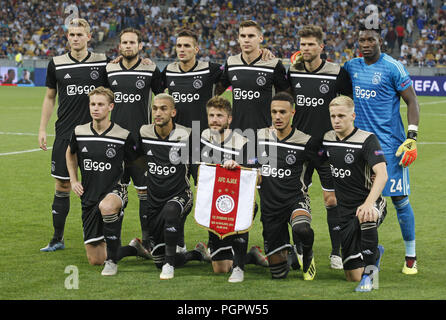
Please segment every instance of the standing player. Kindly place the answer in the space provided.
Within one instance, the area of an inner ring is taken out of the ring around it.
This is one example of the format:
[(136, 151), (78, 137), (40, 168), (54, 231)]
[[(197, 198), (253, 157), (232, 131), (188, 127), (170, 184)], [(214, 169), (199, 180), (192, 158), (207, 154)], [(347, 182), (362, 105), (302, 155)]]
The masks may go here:
[[(93, 121), (85, 124), (76, 126), (72, 135), (66, 154), (67, 167), (73, 192), (81, 198), (82, 204), (82, 215), (84, 242), (89, 263), (97, 266), (106, 263), (101, 275), (108, 276), (117, 274), (118, 251), (120, 246), (120, 239), (123, 211), (127, 201), (127, 191), (121, 180), (123, 173), (123, 162), (136, 160), (135, 142), (129, 131), (110, 121), (110, 113), (113, 108), (114, 95), (112, 91), (103, 87), (99, 87), (89, 92), (90, 104), (90, 113)], [(81, 170), (82, 182), (78, 181), (78, 166)]]
[[(299, 130), (316, 138), (322, 138), (323, 134), (331, 128), (328, 106), (329, 102), (339, 94), (348, 95), (352, 94), (351, 80), (347, 72), (337, 64), (321, 59), (321, 54), (324, 48), (324, 34), (320, 26), (308, 25), (299, 30), (301, 56), (290, 67), (288, 71), (288, 78), (290, 82), (290, 89), (295, 100), (296, 110), (293, 119), (293, 126)], [(324, 203), (327, 211), (327, 220), (332, 247), (330, 258), (331, 269), (342, 269), (342, 260), (340, 256), (340, 249), (339, 226), (337, 210), (337, 204), (333, 186), (333, 182), (328, 164), (317, 166), (311, 163), (306, 173), (310, 183), (315, 168), (318, 173), (323, 192)]]
[[(261, 170), (262, 180), (260, 191), (261, 213), (261, 219), (263, 226), (264, 248), (268, 257), (270, 269), (273, 279), (285, 278), (289, 271), (289, 266), (287, 261), (288, 251), (291, 247), (288, 227), (290, 223), (294, 239), (299, 239), (302, 243), (303, 256), (302, 267), (304, 280), (314, 280), (316, 269), (313, 254), (314, 231), (311, 227), (311, 219), (310, 200), (307, 193), (308, 187), (305, 183), (304, 175), (311, 157), (317, 154), (320, 142), (292, 127), (291, 120), (294, 113), (294, 101), (292, 96), (285, 92), (281, 92), (272, 97), (271, 108), (271, 113), (273, 128), (263, 128), (258, 133), (259, 163), (262, 164)], [(277, 156), (274, 163), (265, 161), (267, 157), (272, 157), (275, 152)]]
[(147, 200), (146, 211), (148, 227), (151, 238), (152, 257), (156, 266), (162, 269), (159, 279), (172, 279), (174, 275), (174, 268), (182, 265), (188, 260), (202, 260), (202, 255), (196, 249), (186, 253), (175, 253), (178, 241), (181, 222), (191, 211), (193, 199), (188, 176), (189, 160), (191, 155), (190, 140), (191, 129), (174, 123), (172, 119), (176, 115), (175, 103), (173, 97), (165, 93), (154, 96), (152, 107), (153, 124), (143, 125), (140, 129), (139, 143), (141, 152), (147, 157)]
[(52, 206), (54, 232), (53, 237), (47, 246), (40, 251), (54, 251), (65, 247), (63, 236), (66, 218), (70, 207), (70, 179), (66, 165), (65, 154), (71, 134), (76, 125), (82, 124), (91, 121), (88, 106), (88, 93), (97, 87), (106, 85), (107, 81), (105, 69), (107, 62), (106, 55), (89, 52), (86, 47), (91, 38), (90, 27), (87, 21), (83, 19), (72, 19), (68, 27), (67, 36), (70, 52), (60, 56), (53, 57), (48, 65), (46, 83), (47, 89), (43, 103), (38, 139), (40, 148), (47, 151), (47, 139), (46, 128), (53, 112), (57, 94), (59, 103), (57, 111), (58, 118), (55, 124), (55, 139), (52, 152), (51, 174), (55, 179), (55, 194)]
[[(417, 274), (417, 269), (415, 243), (415, 224), (414, 213), (408, 198), (410, 192), (408, 167), (417, 157), (416, 143), (419, 119), (419, 107), (410, 76), (404, 66), (385, 53), (381, 53), (382, 40), (379, 30), (367, 29), (362, 25), (359, 35), (359, 49), (363, 57), (353, 59), (345, 63), (344, 67), (349, 73), (353, 84), (356, 115), (355, 125), (359, 128), (374, 133), (380, 141), (387, 161), (387, 169), (389, 178), (383, 192), (383, 196), (390, 196), (395, 207), (405, 246), (405, 262), (402, 270), (403, 274)], [(400, 100), (401, 96), (407, 106), (408, 133), (406, 138), (400, 112)]]
[[(241, 165), (247, 167), (252, 167), (255, 162), (255, 141), (250, 141), (245, 137), (234, 131), (229, 128), (232, 118), (232, 110), (230, 102), (223, 97), (217, 96), (210, 99), (207, 103), (207, 113), (209, 128), (203, 131), (201, 138), (201, 160), (206, 163), (221, 164), (227, 169), (233, 169)], [(213, 270), (216, 273), (228, 273), (232, 268), (232, 273), (228, 280), (231, 283), (244, 281), (244, 264), (253, 263), (264, 266), (268, 266), (268, 261), (261, 253), (257, 246), (253, 246), (247, 255), (247, 250), (249, 238), (249, 232), (238, 235), (232, 235), (222, 239), (213, 233), (209, 231), (209, 246)], [(255, 210), (257, 212), (257, 203)]]
[(286, 71), (283, 65), (279, 59), (275, 58), (266, 61), (262, 59), (262, 51), (259, 46), (263, 40), (263, 35), (260, 27), (255, 21), (245, 21), (240, 24), (238, 40), (242, 52), (237, 55), (229, 57), (226, 62), (224, 72), (217, 90), (217, 94), (221, 94), (228, 86), (232, 85), (233, 103), (233, 120), (231, 124), (231, 128), (244, 130), (249, 128), (255, 130), (271, 126), (270, 102), (275, 91), (279, 91), (286, 90), (289, 86), (286, 76)]
[(177, 55), (178, 61), (168, 64), (163, 72), (164, 81), (169, 93), (175, 100), (175, 105), (177, 113), (174, 119), (175, 123), (191, 128), (193, 121), (200, 121), (200, 134), (207, 126), (206, 107), (206, 103), (211, 97), (215, 95), (215, 87), (219, 80), (222, 73), (222, 68), (220, 64), (209, 62), (199, 61), (195, 58), (199, 51), (198, 40), (197, 35), (191, 31), (186, 29), (182, 29), (177, 33), (175, 49)]
[[(386, 213), (386, 202), (381, 193), (387, 181), (387, 175), (385, 159), (379, 142), (376, 136), (372, 133), (361, 130), (354, 127), (355, 112), (353, 100), (345, 96), (341, 96), (331, 100), (329, 108), (332, 125), (334, 129), (324, 135), (323, 145), (329, 157), (331, 172), (335, 182), (335, 188), (340, 218), (344, 272), (348, 281), (361, 281), (356, 290), (362, 292), (371, 291), (374, 286), (373, 281), (378, 278), (376, 272), (384, 249), (378, 246), (378, 233), (377, 228), (384, 218)], [(372, 180), (372, 174), (376, 177)]]
[[(141, 35), (140, 31), (132, 28), (127, 28), (120, 33), (119, 40), (120, 38), (119, 48), (122, 59), (119, 63), (109, 63), (106, 68), (109, 86), (114, 93), (115, 106), (111, 114), (111, 120), (123, 127), (131, 132), (136, 140), (140, 127), (151, 122), (151, 117), (150, 106), (153, 92), (156, 94), (163, 92), (163, 86), (160, 72), (155, 64), (143, 64), (138, 52), (142, 49)], [(131, 177), (134, 184), (139, 200), (139, 211), (142, 228), (148, 224), (143, 221), (148, 218), (144, 215), (144, 208), (147, 198), (147, 190), (145, 173), (143, 169), (136, 165), (126, 166), (122, 183), (129, 185)], [(142, 246), (148, 251), (150, 250), (149, 243), (149, 235), (148, 230), (142, 229)], [(136, 246), (140, 249), (139, 239), (134, 238), (131, 242), (132, 246)]]

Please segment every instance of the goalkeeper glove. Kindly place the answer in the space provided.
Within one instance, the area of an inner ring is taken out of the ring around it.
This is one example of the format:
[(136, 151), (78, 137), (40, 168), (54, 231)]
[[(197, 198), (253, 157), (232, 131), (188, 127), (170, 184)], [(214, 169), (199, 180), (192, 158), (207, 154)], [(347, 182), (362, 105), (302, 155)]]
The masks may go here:
[(408, 131), (407, 138), (399, 147), (396, 152), (395, 156), (399, 157), (402, 153), (403, 155), (399, 164), (403, 166), (403, 167), (407, 167), (413, 163), (416, 160), (417, 156), (417, 149), (416, 144), (417, 132), (415, 131)]
[(290, 58), (291, 64), (295, 66), (296, 68), (299, 64), (303, 63), (303, 54), (299, 51), (298, 51), (294, 53), (293, 54)]

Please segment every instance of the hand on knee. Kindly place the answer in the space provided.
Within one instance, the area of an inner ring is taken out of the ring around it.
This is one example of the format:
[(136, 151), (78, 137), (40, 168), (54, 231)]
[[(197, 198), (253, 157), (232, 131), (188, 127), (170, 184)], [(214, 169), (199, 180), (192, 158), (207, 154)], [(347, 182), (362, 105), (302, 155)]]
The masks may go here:
[(377, 212), (375, 210), (374, 212), (369, 214), (365, 214), (362, 212), (357, 215), (357, 217), (359, 221), (360, 224), (367, 223), (376, 223), (378, 220), (379, 216)]
[(360, 223), (371, 222), (377, 222), (379, 217), (379, 214), (375, 207), (373, 206), (363, 204), (357, 208), (356, 215)]

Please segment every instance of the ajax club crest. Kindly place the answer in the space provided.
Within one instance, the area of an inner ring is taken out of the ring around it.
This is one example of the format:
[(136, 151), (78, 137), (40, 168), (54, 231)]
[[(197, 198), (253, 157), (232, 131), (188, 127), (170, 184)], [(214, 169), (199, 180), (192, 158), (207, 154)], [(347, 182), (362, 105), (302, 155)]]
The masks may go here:
[(92, 80), (97, 80), (99, 78), (99, 74), (98, 69), (100, 68), (94, 67), (91, 68), (90, 76)]
[(230, 196), (226, 194), (224, 194), (217, 198), (215, 204), (218, 211), (223, 214), (227, 214), (233, 210), (235, 205), (234, 199)]
[(180, 148), (178, 147), (172, 147), (170, 150), (169, 155), (169, 159), (172, 164), (179, 164), (181, 159), (180, 152), (179, 154)]
[(326, 94), (328, 93), (330, 89), (328, 83), (330, 82), (328, 81), (325, 80), (321, 81), (321, 86), (320, 84), (319, 90), (322, 94)]
[(267, 82), (267, 80), (265, 76), (266, 76), (266, 73), (261, 72), (257, 74), (259, 75), (258, 76), (256, 80), (257, 85), (262, 86), (264, 86)]
[(106, 151), (106, 156), (111, 159), (112, 157), (113, 159), (116, 155), (116, 151), (114, 147), (116, 146), (112, 145), (108, 145), (108, 147)]
[(193, 84), (192, 84), (195, 89), (199, 89), (203, 87), (203, 83), (201, 79), (200, 80), (201, 76), (197, 76), (199, 77), (195, 77), (194, 82), (193, 80)]
[(295, 153), (297, 152), (289, 150), (288, 154), (285, 159), (287, 164), (290, 165), (292, 165), (296, 163), (296, 158)]
[(135, 84), (138, 89), (143, 89), (145, 86), (145, 80), (144, 82), (145, 77), (138, 76), (137, 79), (139, 79), (135, 82), (137, 83)]
[(372, 79), (372, 83), (375, 84), (379, 84), (381, 81), (381, 73), (379, 72), (375, 72)]
[(354, 162), (354, 158), (353, 154), (349, 153), (346, 154), (344, 159), (345, 163), (350, 164)]

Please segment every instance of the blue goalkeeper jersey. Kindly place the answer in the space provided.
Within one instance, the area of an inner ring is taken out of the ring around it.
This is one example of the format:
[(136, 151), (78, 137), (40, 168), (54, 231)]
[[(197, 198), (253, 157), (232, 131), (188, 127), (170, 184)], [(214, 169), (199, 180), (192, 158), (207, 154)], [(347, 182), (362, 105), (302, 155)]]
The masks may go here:
[(395, 153), (397, 148), (405, 139), (405, 134), (404, 127), (400, 113), (400, 92), (405, 90), (412, 85), (412, 81), (407, 71), (403, 65), (385, 53), (381, 53), (379, 60), (375, 64), (367, 65), (362, 58), (355, 58), (345, 63), (344, 67), (349, 74), (352, 81), (356, 117), (355, 122), (355, 126), (366, 131), (373, 132), (379, 139), (384, 153)]

